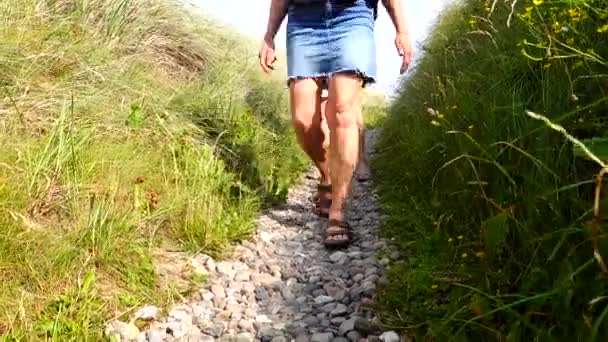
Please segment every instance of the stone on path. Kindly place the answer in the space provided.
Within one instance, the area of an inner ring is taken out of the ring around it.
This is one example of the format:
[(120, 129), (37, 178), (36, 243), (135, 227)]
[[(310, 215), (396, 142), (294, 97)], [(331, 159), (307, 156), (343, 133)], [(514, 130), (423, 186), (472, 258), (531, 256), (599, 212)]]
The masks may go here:
[(392, 331), (389, 331), (384, 333), (379, 336), (379, 339), (384, 342), (400, 342), (400, 338), (398, 334), (396, 332)]

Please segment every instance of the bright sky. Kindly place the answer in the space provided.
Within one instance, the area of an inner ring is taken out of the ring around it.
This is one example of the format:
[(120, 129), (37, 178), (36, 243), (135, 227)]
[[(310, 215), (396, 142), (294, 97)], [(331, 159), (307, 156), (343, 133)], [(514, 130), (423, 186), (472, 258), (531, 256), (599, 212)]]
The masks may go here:
[[(234, 27), (238, 30), (254, 39), (261, 40), (265, 32), (269, 12), (270, 0), (191, 0), (192, 4), (201, 8), (225, 23)], [(391, 94), (399, 79), (400, 58), (394, 46), (395, 31), (390, 18), (382, 6), (376, 24), (376, 34), (378, 73), (377, 84), (373, 88), (386, 94)], [(416, 45), (425, 39), (432, 24), (443, 7), (450, 0), (402, 0), (410, 33), (414, 46), (414, 57), (417, 57)], [(278, 49), (285, 49), (285, 21), (275, 40)]]

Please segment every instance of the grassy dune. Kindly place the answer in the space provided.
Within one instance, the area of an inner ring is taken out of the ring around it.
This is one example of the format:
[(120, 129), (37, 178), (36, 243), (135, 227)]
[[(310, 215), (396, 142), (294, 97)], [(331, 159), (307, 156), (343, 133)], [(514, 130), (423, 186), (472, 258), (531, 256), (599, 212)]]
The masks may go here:
[(156, 269), (155, 253), (159, 250), (200, 251), (218, 256), (229, 250), (230, 243), (249, 236), (253, 228), (253, 218), (263, 204), (281, 198), (303, 164), (286, 121), (286, 94), (282, 81), (259, 76), (255, 58), (256, 46), (175, 2), (158, 0), (30, 0), (16, 1), (0, 0), (0, 248), (0, 333), (9, 339), (40, 340), (100, 340), (104, 319), (115, 317), (142, 303), (164, 303), (181, 294), (178, 290), (161, 285)]
[(564, 135), (526, 114), (528, 110), (543, 115), (588, 145), (603, 160), (607, 160), (606, 150), (608, 97), (608, 9), (606, 1), (495, 1), (463, 0), (451, 5), (438, 22), (424, 49), (424, 55), (404, 85), (385, 122), (379, 157), (375, 161), (384, 208), (391, 217), (383, 232), (398, 243), (404, 257), (391, 268), (392, 283), (383, 293), (380, 306), (387, 324), (408, 330), (420, 340), (455, 341), (604, 341), (608, 339), (608, 281), (599, 261), (608, 255), (604, 223), (593, 226), (594, 180), (602, 167), (586, 158)]

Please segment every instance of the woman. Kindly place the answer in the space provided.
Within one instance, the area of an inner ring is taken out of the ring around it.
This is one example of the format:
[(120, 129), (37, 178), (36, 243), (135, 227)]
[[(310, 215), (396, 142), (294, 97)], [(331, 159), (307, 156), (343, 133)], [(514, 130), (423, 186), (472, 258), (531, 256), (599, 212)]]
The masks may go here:
[[(284, 19), (288, 17), (287, 32), (288, 80), (293, 125), (300, 144), (319, 170), (322, 177), (318, 189), (318, 208), (320, 213), (329, 218), (323, 239), (326, 246), (344, 246), (349, 244), (353, 237), (351, 227), (344, 219), (344, 211), (358, 157), (359, 147), (359, 130), (356, 117), (361, 110), (361, 93), (364, 86), (375, 81), (376, 73), (374, 30), (377, 0), (271, 0), (270, 11), (267, 29), (259, 55), (261, 68), (267, 73), (271, 71), (276, 60), (274, 38)], [(401, 0), (382, 0), (397, 31), (396, 46), (403, 59), (401, 71), (405, 72), (411, 60), (411, 47), (402, 10)], [(330, 132), (329, 157), (322, 145), (326, 139), (321, 126), (321, 90), (327, 84), (329, 94), (326, 109), (327, 124)]]

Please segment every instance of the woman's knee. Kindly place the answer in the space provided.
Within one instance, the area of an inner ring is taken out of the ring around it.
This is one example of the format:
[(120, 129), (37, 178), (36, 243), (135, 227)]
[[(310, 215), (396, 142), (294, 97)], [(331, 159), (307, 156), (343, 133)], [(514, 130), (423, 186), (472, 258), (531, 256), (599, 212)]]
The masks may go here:
[(328, 123), (330, 127), (339, 128), (345, 128), (358, 127), (357, 108), (357, 100), (346, 101), (342, 101), (338, 100), (334, 105), (335, 110), (332, 114), (328, 116)]
[(315, 111), (308, 108), (301, 108), (295, 107), (292, 116), (292, 126), (297, 130), (309, 131), (312, 128), (320, 126), (320, 119), (319, 115)]

